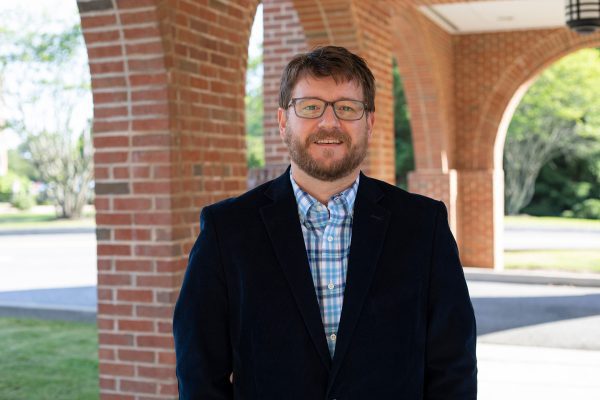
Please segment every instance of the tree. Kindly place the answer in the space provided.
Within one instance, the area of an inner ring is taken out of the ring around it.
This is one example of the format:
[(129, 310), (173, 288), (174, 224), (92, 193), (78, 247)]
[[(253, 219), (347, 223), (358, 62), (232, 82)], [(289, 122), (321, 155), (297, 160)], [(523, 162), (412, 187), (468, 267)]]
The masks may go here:
[(46, 186), (49, 199), (54, 203), (60, 216), (67, 218), (79, 217), (86, 202), (90, 197), (93, 175), (91, 136), (91, 120), (89, 116), (91, 108), (91, 95), (89, 74), (81, 30), (78, 24), (59, 31), (45, 31), (34, 25), (28, 30), (14, 30), (4, 29), (0, 31), (0, 77), (12, 76), (2, 87), (2, 95), (5, 105), (10, 111), (3, 128), (18, 133), (24, 143), (20, 148), (20, 155), (36, 168), (36, 174)]
[(588, 151), (596, 146), (600, 137), (600, 97), (597, 93), (597, 89), (600, 85), (600, 52), (595, 49), (585, 49), (563, 58), (542, 73), (524, 96), (515, 113), (508, 129), (504, 152), (505, 189), (506, 211), (509, 215), (517, 214), (532, 200), (535, 190), (535, 184), (542, 168), (550, 162), (560, 157), (570, 158), (577, 157), (582, 158), (591, 156)]
[(394, 61), (393, 70), (394, 115), (395, 147), (395, 161), (396, 183), (399, 186), (406, 189), (408, 185), (407, 178), (408, 173), (414, 169), (414, 155), (410, 125), (410, 118), (399, 71), (396, 63)]

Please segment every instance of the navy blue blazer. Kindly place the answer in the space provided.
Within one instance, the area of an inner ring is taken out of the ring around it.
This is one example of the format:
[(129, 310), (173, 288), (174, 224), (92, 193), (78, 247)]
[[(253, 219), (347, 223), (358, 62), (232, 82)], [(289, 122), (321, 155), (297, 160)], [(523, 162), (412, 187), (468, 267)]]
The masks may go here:
[(444, 203), (404, 191), (396, 187), (361, 174), (355, 206), (346, 286), (334, 357), (329, 354), (317, 299), (312, 280), (288, 169), (283, 175), (240, 196), (205, 207), (200, 218), (201, 232), (190, 253), (189, 262), (175, 309), (173, 323), (180, 399), (278, 399), (312, 400), (317, 399), (413, 399), (476, 400), (477, 383), (475, 319), (456, 245), (448, 225)]

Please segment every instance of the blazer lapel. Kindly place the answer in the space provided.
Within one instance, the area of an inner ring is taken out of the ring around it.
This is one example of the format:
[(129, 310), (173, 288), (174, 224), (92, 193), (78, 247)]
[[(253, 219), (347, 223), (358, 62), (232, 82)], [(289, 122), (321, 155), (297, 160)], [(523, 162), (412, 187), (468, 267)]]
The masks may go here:
[(352, 234), (345, 291), (335, 350), (329, 382), (330, 389), (338, 372), (349, 345), (364, 302), (368, 293), (385, 238), (391, 214), (389, 210), (377, 204), (383, 195), (383, 193), (375, 181), (361, 173), (360, 181), (354, 208)]
[(260, 212), (277, 257), (285, 275), (310, 336), (326, 369), (329, 370), (331, 363), (331, 359), (327, 345), (319, 307), (311, 274), (298, 214), (297, 204), (290, 181), (289, 167), (284, 174), (272, 182), (271, 186), (264, 193), (275, 201), (261, 208)]

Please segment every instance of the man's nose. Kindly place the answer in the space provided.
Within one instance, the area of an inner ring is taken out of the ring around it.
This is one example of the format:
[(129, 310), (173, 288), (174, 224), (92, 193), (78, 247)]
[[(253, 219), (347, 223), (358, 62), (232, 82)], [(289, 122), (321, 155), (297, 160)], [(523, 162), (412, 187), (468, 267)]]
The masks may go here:
[(332, 104), (327, 104), (324, 111), (323, 115), (320, 117), (319, 126), (320, 127), (339, 127), (340, 125), (339, 119), (337, 117), (334, 112), (334, 109)]

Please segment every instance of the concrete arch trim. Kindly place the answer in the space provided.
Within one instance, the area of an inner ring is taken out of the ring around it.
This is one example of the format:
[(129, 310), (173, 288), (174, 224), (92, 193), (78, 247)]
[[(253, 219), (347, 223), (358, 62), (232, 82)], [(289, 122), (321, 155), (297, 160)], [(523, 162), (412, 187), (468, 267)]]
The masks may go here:
[(542, 71), (561, 58), (580, 49), (600, 46), (600, 33), (587, 36), (578, 35), (565, 28), (557, 31), (538, 43), (531, 51), (516, 57), (494, 86), (484, 105), (477, 125), (475, 141), (472, 145), (476, 152), (474, 159), (477, 164), (473, 165), (472, 169), (484, 170), (489, 169), (502, 169), (503, 151), (506, 134), (511, 119), (521, 99), (535, 79)]

